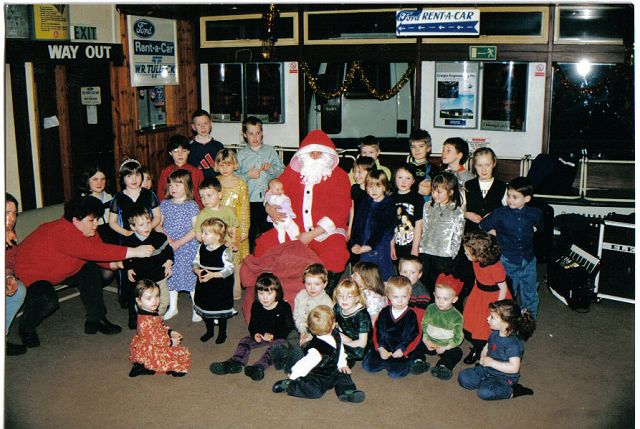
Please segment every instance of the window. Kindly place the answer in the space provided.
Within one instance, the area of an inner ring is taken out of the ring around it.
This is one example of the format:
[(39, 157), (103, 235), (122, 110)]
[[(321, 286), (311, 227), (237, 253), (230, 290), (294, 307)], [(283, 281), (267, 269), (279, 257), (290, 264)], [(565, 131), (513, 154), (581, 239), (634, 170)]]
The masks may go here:
[(488, 130), (511, 131), (525, 131), (526, 104), (528, 64), (507, 63), (484, 63), (483, 68), (482, 116), (481, 123), (481, 129)]
[(138, 129), (152, 128), (155, 129), (156, 127), (166, 125), (166, 113), (165, 106), (166, 104), (164, 86), (156, 86), (152, 87), (140, 87), (136, 88), (138, 99)]
[(209, 65), (209, 95), (211, 115), (214, 122), (240, 122), (245, 116), (256, 116), (265, 123), (283, 123), (283, 63), (249, 63), (245, 64), (233, 63), (217, 63)]
[[(368, 78), (372, 86), (380, 93), (381, 93), (391, 90), (390, 73), (390, 68), (388, 63), (383, 64), (362, 64), (365, 76)], [(349, 91), (346, 92), (345, 97), (349, 99), (373, 99), (373, 98), (358, 75), (354, 80)]]
[(633, 6), (627, 5), (603, 6), (560, 6), (556, 9), (555, 28), (556, 41), (560, 43), (608, 43), (621, 44), (624, 39), (633, 39)]
[(634, 98), (633, 67), (626, 65), (575, 63), (553, 63), (553, 86), (550, 128), (550, 153), (559, 154), (579, 154), (585, 150), (590, 158), (616, 160), (634, 160)]
[[(262, 42), (263, 21), (262, 14), (252, 14), (248, 15), (210, 16), (200, 18), (200, 48), (242, 47), (261, 46)], [(298, 25), (297, 12), (285, 12), (279, 14), (278, 23), (276, 27), (277, 45), (284, 46), (298, 45)]]
[(396, 37), (396, 13), (398, 9), (390, 9), (368, 10), (358, 10), (311, 11), (304, 14), (305, 45), (368, 43), (373, 44), (386, 43), (415, 43), (416, 38)]

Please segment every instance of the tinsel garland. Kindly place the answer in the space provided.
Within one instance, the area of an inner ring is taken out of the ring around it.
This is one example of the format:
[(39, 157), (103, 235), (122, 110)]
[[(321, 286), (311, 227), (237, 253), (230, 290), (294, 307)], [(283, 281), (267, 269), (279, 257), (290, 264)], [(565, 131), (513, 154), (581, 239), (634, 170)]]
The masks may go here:
[(329, 99), (337, 97), (347, 92), (351, 86), (357, 73), (358, 73), (361, 81), (371, 96), (379, 100), (387, 100), (395, 96), (409, 80), (415, 69), (413, 65), (409, 64), (407, 70), (395, 85), (387, 91), (380, 93), (371, 83), (369, 79), (366, 75), (364, 69), (359, 61), (355, 60), (350, 65), (342, 85), (333, 91), (327, 91), (318, 87), (318, 77), (311, 72), (307, 63), (302, 62), (299, 67), (305, 75), (307, 83), (313, 92), (324, 98)]
[(565, 88), (584, 95), (597, 93), (608, 87), (611, 83), (611, 74), (620, 75), (626, 77), (627, 75), (624, 69), (624, 65), (619, 64), (614, 67), (614, 69), (609, 72), (607, 76), (602, 79), (596, 84), (591, 85), (587, 83), (584, 87), (575, 84), (571, 80), (562, 70), (559, 65), (553, 63), (554, 76), (557, 76), (560, 82)]

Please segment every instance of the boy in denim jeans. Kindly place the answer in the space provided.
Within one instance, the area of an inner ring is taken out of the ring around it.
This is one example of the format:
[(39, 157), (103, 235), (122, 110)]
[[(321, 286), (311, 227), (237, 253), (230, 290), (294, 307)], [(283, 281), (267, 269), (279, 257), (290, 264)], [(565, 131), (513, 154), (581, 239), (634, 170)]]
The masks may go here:
[(532, 317), (536, 320), (539, 301), (537, 290), (537, 263), (534, 253), (533, 241), (535, 232), (542, 228), (542, 212), (538, 209), (526, 205), (532, 200), (533, 188), (526, 177), (518, 177), (510, 182), (507, 187), (507, 206), (499, 208), (493, 211), (480, 222), (480, 228), (485, 231), (496, 236), (502, 250), (501, 262), (513, 283), (513, 294), (514, 298), (519, 294), (521, 307), (526, 308)]

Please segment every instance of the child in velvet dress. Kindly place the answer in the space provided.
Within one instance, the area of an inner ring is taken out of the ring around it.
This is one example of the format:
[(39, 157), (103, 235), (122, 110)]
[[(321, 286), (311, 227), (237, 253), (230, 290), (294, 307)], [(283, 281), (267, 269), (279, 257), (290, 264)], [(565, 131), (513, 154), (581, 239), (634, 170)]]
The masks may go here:
[(226, 341), (226, 335), (227, 319), (238, 313), (233, 307), (233, 277), (234, 269), (231, 249), (225, 245), (226, 225), (223, 221), (217, 218), (207, 218), (201, 225), (201, 233), (202, 243), (199, 247), (193, 265), (193, 270), (198, 277), (195, 291), (194, 304), (195, 311), (205, 320), (206, 332), (200, 339), (203, 343), (213, 337), (215, 322), (219, 327), (218, 335), (215, 342), (220, 345)]
[(149, 279), (144, 279), (137, 284), (134, 291), (138, 311), (137, 332), (130, 344), (130, 355), (129, 359), (133, 366), (128, 376), (133, 377), (141, 375), (152, 375), (159, 371), (176, 377), (185, 376), (191, 364), (190, 350), (181, 345), (182, 335), (164, 325), (161, 317), (158, 313), (160, 287)]
[(333, 292), (334, 312), (340, 335), (346, 354), (348, 367), (352, 368), (357, 361), (361, 361), (372, 344), (371, 337), (372, 326), (371, 319), (367, 310), (365, 297), (360, 290), (356, 282), (348, 278), (341, 281)]
[(494, 301), (511, 298), (511, 294), (507, 286), (505, 269), (500, 261), (500, 249), (495, 237), (481, 231), (465, 233), (463, 244), (466, 255), (473, 265), (476, 281), (465, 305), (463, 314), (464, 320), (464, 329), (473, 346), (469, 354), (464, 360), (464, 364), (473, 364), (477, 362), (490, 334), (490, 330), (486, 320), (489, 315), (488, 305)]
[(359, 256), (361, 261), (375, 263), (379, 267), (381, 278), (385, 281), (394, 274), (394, 269), (391, 256), (391, 242), (394, 232), (395, 204), (389, 196), (389, 185), (387, 177), (381, 170), (371, 170), (365, 178), (365, 186), (368, 196), (359, 206), (354, 218), (351, 240), (353, 244), (351, 248), (352, 253)]

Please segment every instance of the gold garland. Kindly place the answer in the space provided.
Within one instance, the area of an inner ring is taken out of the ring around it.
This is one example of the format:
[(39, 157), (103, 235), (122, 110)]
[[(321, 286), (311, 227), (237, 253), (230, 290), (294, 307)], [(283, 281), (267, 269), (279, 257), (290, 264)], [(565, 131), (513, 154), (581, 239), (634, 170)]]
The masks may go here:
[(327, 91), (318, 87), (318, 77), (312, 74), (307, 63), (304, 62), (300, 63), (300, 68), (305, 75), (308, 84), (312, 91), (322, 97), (328, 99), (337, 97), (347, 92), (353, 83), (357, 71), (361, 81), (371, 96), (379, 100), (387, 100), (395, 96), (409, 80), (415, 69), (415, 66), (409, 64), (407, 70), (395, 85), (387, 91), (380, 93), (374, 88), (366, 74), (359, 60), (351, 62), (349, 69), (341, 86), (332, 91)]

